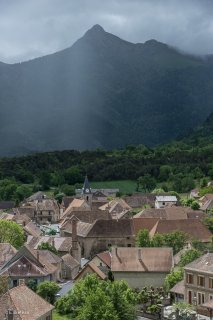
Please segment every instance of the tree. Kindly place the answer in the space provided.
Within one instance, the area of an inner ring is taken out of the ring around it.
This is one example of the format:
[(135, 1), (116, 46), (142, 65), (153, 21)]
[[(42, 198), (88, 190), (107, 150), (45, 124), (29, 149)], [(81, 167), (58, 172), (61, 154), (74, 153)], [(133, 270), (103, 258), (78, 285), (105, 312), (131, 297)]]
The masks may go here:
[(39, 183), (42, 187), (42, 190), (48, 190), (50, 186), (51, 178), (50, 174), (46, 171), (42, 171), (40, 175)]
[(83, 177), (78, 166), (73, 166), (65, 170), (64, 175), (65, 180), (67, 184), (73, 185), (77, 183), (83, 182)]
[(42, 242), (38, 247), (39, 250), (48, 250), (52, 252), (57, 255), (58, 253), (58, 252), (54, 246), (47, 242)]
[(191, 208), (194, 210), (199, 210), (200, 208), (200, 206), (198, 202), (197, 201), (193, 201), (191, 205)]
[(16, 222), (4, 220), (2, 220), (4, 219), (0, 220), (0, 243), (9, 243), (16, 248), (20, 248), (24, 243), (24, 234), (23, 230)]
[(166, 244), (165, 243), (164, 235), (159, 233), (157, 233), (153, 236), (152, 241), (152, 246), (155, 247), (162, 247)]
[(164, 235), (165, 246), (170, 247), (174, 248), (173, 249), (174, 254), (176, 254), (178, 252), (185, 246), (187, 238), (187, 234), (184, 233), (184, 232), (177, 230), (170, 233)]
[(55, 282), (51, 281), (45, 281), (43, 282), (42, 282), (38, 285), (37, 290), (36, 292), (43, 298), (49, 302), (49, 303), (54, 304), (56, 299), (56, 293), (60, 290), (60, 286)]
[(189, 250), (182, 254), (180, 260), (179, 265), (180, 267), (184, 267), (184, 266), (200, 257), (202, 254), (201, 252), (196, 249), (193, 249)]
[(165, 279), (165, 286), (167, 291), (169, 291), (172, 287), (176, 286), (174, 285), (176, 284), (183, 279), (183, 268), (180, 268), (176, 270), (173, 269), (170, 274), (167, 275)]
[(24, 185), (20, 185), (22, 186), (18, 186), (16, 190), (15, 195), (17, 199), (19, 202), (24, 200), (26, 198), (30, 196), (32, 192), (31, 188), (28, 187)]
[(145, 174), (145, 175), (138, 178), (138, 182), (139, 186), (140, 189), (145, 192), (149, 192), (155, 188), (156, 184), (156, 180), (149, 174)]
[(102, 319), (127, 320), (131, 320), (135, 319), (135, 306), (138, 300), (138, 296), (130, 289), (125, 281), (101, 281), (94, 275), (87, 275), (85, 278), (77, 282), (69, 293), (57, 300), (56, 305), (57, 311), (62, 314), (70, 314), (70, 317), (75, 320), (97, 320)]
[(149, 231), (147, 229), (143, 229), (139, 231), (137, 235), (136, 243), (138, 247), (150, 247), (151, 245), (151, 240), (149, 235)]

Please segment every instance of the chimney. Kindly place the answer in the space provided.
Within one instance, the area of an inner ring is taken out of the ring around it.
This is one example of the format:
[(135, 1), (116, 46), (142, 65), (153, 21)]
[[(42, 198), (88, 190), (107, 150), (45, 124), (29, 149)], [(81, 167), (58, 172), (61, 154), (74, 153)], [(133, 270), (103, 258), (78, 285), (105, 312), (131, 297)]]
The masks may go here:
[(78, 240), (77, 237), (77, 221), (74, 217), (74, 219), (72, 219), (72, 245), (73, 249), (76, 249)]
[(81, 260), (81, 250), (79, 246), (77, 234), (77, 224), (78, 220), (74, 217), (71, 221), (72, 225), (72, 243), (71, 254), (73, 258), (75, 258), (79, 263)]

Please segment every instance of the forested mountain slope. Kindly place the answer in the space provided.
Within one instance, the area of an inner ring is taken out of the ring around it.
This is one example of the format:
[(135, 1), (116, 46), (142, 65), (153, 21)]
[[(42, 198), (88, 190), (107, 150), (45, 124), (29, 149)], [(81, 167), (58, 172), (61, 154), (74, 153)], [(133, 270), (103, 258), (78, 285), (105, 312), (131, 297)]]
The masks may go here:
[(30, 151), (45, 151), (71, 149), (83, 150), (101, 147), (108, 149), (123, 147), (128, 144), (144, 144), (148, 146), (153, 146), (167, 142), (181, 135), (203, 122), (213, 109), (213, 61), (212, 56), (200, 58), (181, 53), (165, 44), (152, 40), (139, 44), (130, 43), (104, 31), (100, 26), (96, 25), (71, 47), (60, 52), (19, 64), (11, 65), (0, 63), (0, 138), (1, 144), (0, 155), (8, 155), (25, 154)]

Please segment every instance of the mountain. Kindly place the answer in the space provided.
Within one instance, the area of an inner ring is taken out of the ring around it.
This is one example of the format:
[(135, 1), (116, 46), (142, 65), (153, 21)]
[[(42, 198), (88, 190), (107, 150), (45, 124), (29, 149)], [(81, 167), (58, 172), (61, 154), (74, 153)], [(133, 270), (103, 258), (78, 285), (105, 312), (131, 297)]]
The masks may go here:
[(0, 132), (1, 146), (0, 155), (24, 154), (31, 151), (44, 151), (70, 149), (76, 149), (81, 150), (101, 147), (109, 149), (123, 146), (127, 144), (144, 144), (152, 146), (167, 142), (187, 132), (204, 121), (213, 110), (213, 56), (197, 57), (182, 53), (177, 50), (155, 40), (150, 40), (144, 43), (133, 44), (108, 33), (100, 25), (95, 25), (80, 39), (69, 48), (53, 54), (18, 64), (10, 64), (0, 63)]

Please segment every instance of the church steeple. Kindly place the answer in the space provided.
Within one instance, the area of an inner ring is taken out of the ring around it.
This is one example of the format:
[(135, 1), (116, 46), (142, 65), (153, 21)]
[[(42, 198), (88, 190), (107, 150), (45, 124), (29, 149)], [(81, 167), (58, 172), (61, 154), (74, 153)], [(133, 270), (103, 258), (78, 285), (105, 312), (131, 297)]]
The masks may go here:
[(87, 201), (88, 205), (89, 203), (90, 209), (92, 206), (92, 193), (88, 179), (87, 175), (86, 174), (82, 190), (82, 198)]
[(82, 194), (86, 195), (87, 194), (92, 194), (90, 186), (87, 175), (86, 174), (85, 178), (82, 190)]

